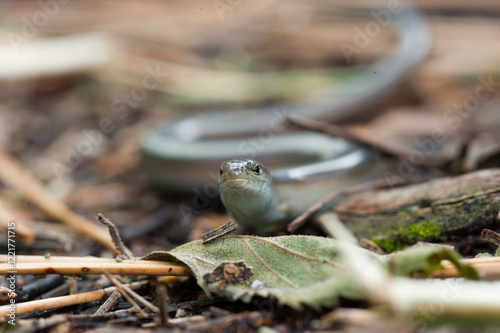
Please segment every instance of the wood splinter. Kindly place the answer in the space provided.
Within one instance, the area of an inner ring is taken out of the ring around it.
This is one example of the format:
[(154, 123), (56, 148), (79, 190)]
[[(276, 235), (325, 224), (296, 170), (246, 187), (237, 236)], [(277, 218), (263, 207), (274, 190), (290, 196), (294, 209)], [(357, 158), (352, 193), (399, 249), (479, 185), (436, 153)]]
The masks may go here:
[(481, 233), (481, 239), (485, 241), (493, 244), (497, 246), (498, 247), (500, 247), (500, 234), (492, 230), (488, 229), (483, 229)]
[(238, 226), (235, 221), (229, 221), (223, 225), (206, 233), (202, 235), (201, 240), (202, 238), (202, 243), (204, 244), (221, 237), (227, 234), (236, 230), (237, 230)]
[(112, 240), (115, 245), (117, 250), (121, 254), (118, 256), (122, 259), (131, 259), (133, 256), (132, 252), (125, 246), (120, 236), (116, 226), (108, 219), (102, 214), (98, 213), (96, 216), (97, 221), (103, 224), (107, 227)]

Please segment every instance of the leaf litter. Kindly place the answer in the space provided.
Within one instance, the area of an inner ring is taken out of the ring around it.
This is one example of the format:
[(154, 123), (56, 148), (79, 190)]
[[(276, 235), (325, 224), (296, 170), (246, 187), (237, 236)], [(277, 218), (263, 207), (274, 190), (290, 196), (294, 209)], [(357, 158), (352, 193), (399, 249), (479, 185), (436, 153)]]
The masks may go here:
[[(238, 300), (249, 303), (255, 296), (274, 299), (279, 303), (299, 310), (304, 304), (316, 310), (338, 305), (340, 297), (355, 300), (363, 300), (363, 293), (343, 263), (338, 242), (334, 239), (314, 236), (285, 236), (264, 238), (252, 236), (226, 236), (207, 244), (197, 241), (185, 244), (170, 251), (157, 251), (149, 254), (141, 259), (148, 260), (182, 261), (191, 269), (200, 287), (209, 295), (223, 296), (233, 301)], [(427, 274), (442, 268), (441, 260), (450, 260), (464, 277), (477, 280), (479, 276), (475, 269), (461, 262), (458, 254), (446, 247), (434, 246), (419, 246), (401, 252), (385, 256), (379, 255), (363, 249), (358, 250), (373, 262), (396, 274), (407, 275), (417, 272)]]

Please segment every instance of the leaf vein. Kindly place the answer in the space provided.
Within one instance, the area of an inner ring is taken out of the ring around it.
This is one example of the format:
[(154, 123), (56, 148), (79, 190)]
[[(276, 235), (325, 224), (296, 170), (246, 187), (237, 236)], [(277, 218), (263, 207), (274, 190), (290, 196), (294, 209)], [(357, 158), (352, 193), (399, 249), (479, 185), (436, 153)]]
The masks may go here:
[(313, 261), (318, 262), (322, 262), (328, 264), (332, 266), (340, 269), (341, 267), (337, 264), (326, 259), (319, 258), (315, 258), (307, 256), (284, 247), (280, 245), (265, 239), (255, 237), (256, 240), (262, 241), (267, 243), (283, 251), (301, 258), (305, 260)]
[(279, 274), (267, 265), (262, 259), (253, 249), (247, 242), (246, 239), (242, 239), (243, 241), (243, 243), (249, 250), (265, 268), (278, 278), (282, 280), (291, 287), (296, 289), (297, 287), (285, 278)]

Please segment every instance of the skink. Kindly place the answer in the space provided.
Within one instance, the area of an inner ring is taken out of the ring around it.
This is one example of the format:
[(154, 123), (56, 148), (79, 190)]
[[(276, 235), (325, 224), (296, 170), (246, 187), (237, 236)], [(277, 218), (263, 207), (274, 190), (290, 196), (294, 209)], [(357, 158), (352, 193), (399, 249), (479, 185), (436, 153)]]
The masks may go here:
[[(288, 210), (299, 210), (305, 205), (278, 209), (286, 200), (287, 192), (303, 198), (303, 204), (309, 203), (333, 188), (344, 187), (367, 178), (373, 159), (369, 151), (353, 143), (314, 133), (287, 133), (281, 125), (281, 120), (288, 115), (304, 116), (321, 120), (336, 121), (343, 119), (346, 115), (353, 116), (362, 109), (376, 102), (401, 81), (405, 74), (422, 61), (429, 52), (431, 41), (429, 29), (423, 17), (413, 9), (405, 9), (396, 14), (391, 14), (390, 22), (397, 29), (399, 42), (393, 50), (347, 83), (352, 89), (347, 93), (339, 91), (338, 85), (302, 100), (287, 105), (286, 109), (272, 107), (200, 114), (149, 130), (142, 138), (143, 166), (153, 183), (161, 185), (166, 190), (188, 192), (193, 190), (210, 191), (218, 176), (217, 171), (221, 162), (240, 156), (246, 159), (255, 159), (271, 167), (272, 173), (262, 166), (264, 177), (280, 183), (280, 203), (275, 197), (276, 191), (258, 189), (253, 185), (257, 195), (275, 207), (263, 215), (262, 219), (279, 220), (279, 214)], [(221, 187), (222, 199), (227, 208), (241, 205), (230, 200), (245, 202), (244, 196), (224, 195), (230, 186), (227, 184)], [(248, 202), (248, 207), (236, 214), (242, 220), (247, 220), (247, 212), (257, 208)], [(222, 165), (227, 170), (243, 169), (243, 161)], [(327, 179), (332, 185), (324, 184)]]
[[(335, 177), (326, 177), (322, 180), (316, 179), (307, 179), (307, 181), (293, 180), (282, 180), (272, 176), (268, 168), (256, 161), (252, 160), (235, 159), (221, 163), (218, 181), (220, 196), (223, 204), (236, 221), (247, 229), (261, 233), (271, 231), (282, 222), (288, 222), (301, 213), (325, 194), (324, 190), (320, 190), (318, 184), (327, 189), (332, 189), (331, 184), (336, 188), (349, 185), (356, 181), (361, 181), (363, 177), (357, 176), (352, 179), (347, 177), (343, 179)], [(348, 155), (360, 152), (356, 151), (343, 157), (337, 159), (347, 158), (356, 158)], [(360, 172), (361, 166), (354, 170)], [(363, 163), (367, 168), (369, 168), (368, 163)], [(365, 175), (370, 175), (367, 169)]]

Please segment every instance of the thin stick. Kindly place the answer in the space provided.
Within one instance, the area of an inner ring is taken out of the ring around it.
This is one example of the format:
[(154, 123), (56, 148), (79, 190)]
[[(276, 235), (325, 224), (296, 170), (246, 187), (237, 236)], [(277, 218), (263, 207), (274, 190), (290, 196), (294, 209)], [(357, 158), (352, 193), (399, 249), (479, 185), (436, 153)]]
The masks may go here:
[(103, 314), (108, 312), (120, 301), (121, 297), (121, 296), (120, 292), (116, 291), (110, 295), (110, 296), (99, 308), (94, 314), (94, 316), (102, 315)]
[(165, 276), (157, 278), (157, 283), (164, 284), (172, 284), (182, 279), (184, 277), (180, 276)]
[[(323, 133), (335, 137), (339, 137), (367, 145), (386, 154), (397, 157), (401, 157), (407, 160), (411, 158), (415, 151), (411, 149), (403, 148), (389, 142), (378, 140), (374, 137), (362, 136), (346, 128), (303, 117), (295, 116), (289, 116), (284, 122), (287, 127), (296, 127)], [(420, 165), (426, 167), (436, 167), (441, 165), (446, 162), (444, 159), (438, 158), (431, 156), (424, 155), (424, 158)]]
[(137, 311), (141, 313), (141, 315), (145, 318), (149, 317), (148, 316), (144, 310), (135, 302), (125, 289), (123, 284), (122, 284), (112, 276), (109, 272), (105, 270), (104, 273), (109, 280), (116, 286), (118, 290), (121, 294), (124, 297), (130, 302)]
[(111, 60), (112, 52), (111, 40), (100, 33), (87, 34), (69, 34), (65, 36), (46, 38), (42, 39), (38, 38), (31, 40), (29, 44), (24, 45), (23, 56), (19, 56), (14, 48), (5, 48), (2, 52), (2, 68), (0, 72), (0, 77), (2, 80), (28, 80), (41, 77), (68, 74), (101, 68)]
[(31, 245), (35, 240), (35, 235), (32, 227), (32, 223), (27, 221), (19, 220), (15, 219), (14, 215), (11, 211), (4, 203), (0, 201), (0, 228), (7, 230), (8, 222), (15, 222), (15, 229), (16, 235), (18, 234), (23, 237), (26, 244)]
[[(479, 258), (463, 259), (462, 262), (472, 266), (480, 272), (480, 274), (483, 274), (492, 279), (500, 277), (500, 257), (490, 257), (488, 258)], [(433, 273), (431, 277), (440, 278), (447, 278), (460, 277), (459, 273), (455, 266), (451, 262), (444, 260), (442, 264), (444, 268), (440, 270)]]
[(131, 289), (126, 286), (123, 286), (123, 287), (129, 294), (135, 298), (141, 303), (147, 307), (152, 311), (156, 313), (160, 313), (160, 309), (156, 306), (148, 301), (143, 297)]
[(156, 313), (160, 312), (159, 308), (143, 298), (142, 296), (138, 294), (134, 291), (123, 284), (108, 272), (106, 270), (105, 273), (104, 273), (109, 280), (114, 284), (117, 286), (119, 286), (125, 290), (129, 295), (135, 298), (140, 302), (151, 310)]
[[(88, 256), (84, 257), (58, 256), (52, 256), (30, 255), (16, 255), (15, 260), (16, 263), (36, 262), (39, 263), (44, 262), (48, 263), (61, 262), (88, 262), (88, 261), (104, 263), (115, 263), (118, 261), (114, 258), (105, 258)], [(0, 254), (0, 263), (4, 263), (8, 262), (8, 256), (6, 255)], [(131, 259), (131, 261), (144, 262), (148, 261), (143, 261)], [(126, 261), (125, 259), (121, 262)]]
[(166, 286), (163, 284), (158, 284), (156, 289), (157, 301), (159, 308), (160, 312), (159, 313), (159, 321), (161, 326), (165, 328), (169, 321), (169, 318), (167, 308), (168, 297), (167, 290)]
[(74, 294), (78, 294), (77, 280), (75, 278), (77, 277), (71, 277), (68, 279), (69, 289), (69, 294), (74, 295)]
[(206, 233), (202, 235), (201, 240), (202, 238), (202, 243), (204, 244), (221, 237), (229, 233), (238, 229), (238, 226), (235, 221), (229, 221), (223, 225)]
[[(16, 303), (16, 316), (23, 314), (47, 310), (85, 303), (100, 300), (104, 295), (112, 293), (118, 290), (117, 287), (108, 287), (108, 288), (72, 295), (63, 296), (25, 302), (20, 303)], [(10, 310), (9, 305), (0, 306), (0, 318), (5, 318)], [(130, 288), (135, 289), (139, 288), (148, 283), (148, 280), (135, 282), (128, 285)]]
[(343, 195), (350, 195), (361, 192), (374, 189), (381, 189), (386, 188), (390, 186), (396, 186), (408, 182), (404, 180), (398, 184), (394, 184), (389, 185), (386, 180), (374, 180), (374, 181), (359, 185), (346, 189), (338, 190), (326, 196), (322, 199), (310, 207), (290, 223), (289, 223), (287, 228), (288, 232), (294, 232), (310, 218), (310, 217), (336, 199)]
[(481, 238), (485, 241), (493, 244), (497, 246), (498, 248), (500, 245), (500, 234), (492, 230), (488, 229), (483, 229), (483, 230), (481, 233)]
[(21, 164), (4, 151), (0, 149), (0, 180), (13, 189), (28, 201), (32, 202), (49, 215), (67, 224), (77, 231), (94, 239), (107, 248), (119, 254), (105, 229), (75, 213), (63, 202), (46, 189), (40, 181), (28, 173)]
[(96, 216), (97, 221), (103, 224), (107, 227), (112, 240), (115, 245), (116, 249), (120, 254), (123, 259), (129, 259), (133, 257), (133, 253), (126, 247), (122, 240), (115, 224), (113, 223), (102, 214), (98, 213)]
[(186, 266), (181, 264), (177, 264), (161, 261), (137, 260), (124, 260), (120, 263), (114, 262), (103, 262), (90, 260), (86, 262), (79, 261), (75, 262), (66, 261), (56, 262), (30, 262), (16, 263), (14, 269), (7, 263), (0, 264), (0, 275), (9, 275), (13, 274), (20, 275), (32, 275), (59, 274), (63, 275), (84, 274), (103, 274), (106, 269), (112, 274), (133, 275), (159, 275), (182, 276), (188, 276), (192, 275), (191, 270)]

